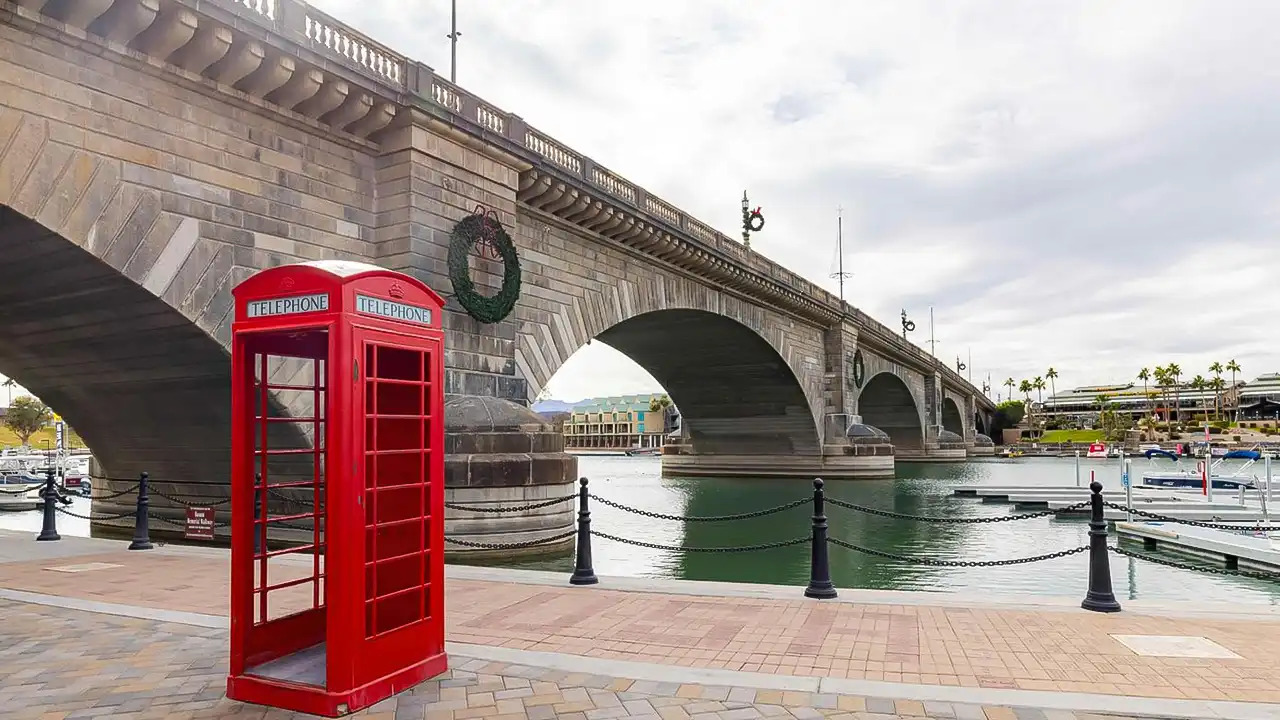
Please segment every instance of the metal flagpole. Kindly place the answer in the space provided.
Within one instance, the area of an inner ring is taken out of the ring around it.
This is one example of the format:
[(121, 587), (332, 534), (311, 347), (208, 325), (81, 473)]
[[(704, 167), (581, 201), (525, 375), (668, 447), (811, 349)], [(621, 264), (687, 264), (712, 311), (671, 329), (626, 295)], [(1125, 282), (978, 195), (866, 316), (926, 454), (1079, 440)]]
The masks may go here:
[(457, 30), (457, 0), (452, 0), (451, 7), (451, 33), (446, 36), (451, 40), (451, 55), (450, 82), (456, 85), (457, 79), (456, 75), (457, 57), (457, 45), (458, 39), (461, 33)]

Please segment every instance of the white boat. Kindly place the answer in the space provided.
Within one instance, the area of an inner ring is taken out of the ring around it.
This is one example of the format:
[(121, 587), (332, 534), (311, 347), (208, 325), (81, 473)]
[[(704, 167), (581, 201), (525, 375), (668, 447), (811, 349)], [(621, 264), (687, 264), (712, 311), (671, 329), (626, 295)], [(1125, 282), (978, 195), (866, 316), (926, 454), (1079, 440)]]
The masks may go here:
[(1103, 443), (1091, 443), (1085, 457), (1093, 459), (1104, 459), (1109, 457), (1106, 445)]
[[(1203, 488), (1205, 483), (1204, 473), (1207, 473), (1214, 489), (1236, 490), (1240, 488), (1257, 489), (1257, 478), (1249, 474), (1248, 470), (1262, 456), (1258, 450), (1234, 450), (1226, 452), (1205, 469), (1201, 469), (1204, 461), (1199, 461), (1195, 470), (1179, 465), (1180, 459), (1176, 453), (1160, 449), (1148, 449), (1143, 454), (1151, 463), (1153, 469), (1142, 476), (1142, 484), (1147, 486)], [(1226, 460), (1245, 460), (1245, 464), (1227, 473)], [(1156, 459), (1173, 461), (1172, 467), (1166, 470), (1156, 465)]]

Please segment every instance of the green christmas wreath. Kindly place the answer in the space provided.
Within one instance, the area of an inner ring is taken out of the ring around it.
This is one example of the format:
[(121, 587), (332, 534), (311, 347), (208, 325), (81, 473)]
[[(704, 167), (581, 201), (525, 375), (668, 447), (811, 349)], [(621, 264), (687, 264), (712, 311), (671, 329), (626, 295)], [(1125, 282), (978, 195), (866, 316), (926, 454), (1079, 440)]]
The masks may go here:
[(859, 348), (855, 353), (853, 357), (851, 366), (855, 387), (861, 389), (865, 376), (865, 366), (862, 352)]
[[(462, 219), (456, 224), (451, 234), (448, 258), (448, 268), (456, 299), (471, 316), (483, 323), (498, 323), (512, 312), (520, 294), (521, 284), (521, 270), (517, 251), (509, 235), (498, 220), (495, 212), (478, 207), (474, 213)], [(501, 288), (495, 296), (487, 297), (478, 293), (470, 274), (469, 255), (474, 247), (489, 248), (504, 262), (504, 273)]]

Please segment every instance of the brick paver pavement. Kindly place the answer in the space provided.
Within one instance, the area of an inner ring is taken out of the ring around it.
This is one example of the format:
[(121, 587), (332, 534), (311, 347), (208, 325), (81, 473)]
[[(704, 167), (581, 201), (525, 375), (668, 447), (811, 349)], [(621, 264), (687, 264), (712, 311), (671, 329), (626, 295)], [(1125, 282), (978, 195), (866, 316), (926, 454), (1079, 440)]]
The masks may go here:
[[(225, 698), (227, 631), (0, 600), (4, 643), (0, 643), (0, 716), (14, 720), (58, 720), (97, 717), (124, 720), (202, 718), (271, 719), (313, 716), (238, 703)], [(388, 720), (611, 720), (622, 718), (661, 720), (752, 720), (777, 717), (781, 720), (935, 718), (963, 720), (1085, 720), (1098, 715), (797, 692), (758, 691), (750, 688), (650, 682), (453, 657), (451, 671), (355, 715)]]
[[(1280, 702), (1280, 622), (1271, 617), (1248, 620), (1161, 617), (1148, 614), (965, 608), (694, 596), (616, 591), (600, 586), (581, 588), (451, 579), (447, 587), (447, 633), (454, 642), (690, 667), (968, 687), (1098, 693), (1157, 698)], [(78, 598), (226, 616), (229, 561), (224, 551), (169, 548), (150, 552), (115, 552), (55, 560), (0, 563), (0, 587)], [(1203, 636), (1241, 657), (1231, 659), (1140, 656), (1111, 635)], [(51, 572), (46, 568), (71, 563), (98, 562), (116, 566), (76, 573)], [(296, 564), (286, 571), (305, 572)], [(298, 593), (310, 600), (305, 586)]]

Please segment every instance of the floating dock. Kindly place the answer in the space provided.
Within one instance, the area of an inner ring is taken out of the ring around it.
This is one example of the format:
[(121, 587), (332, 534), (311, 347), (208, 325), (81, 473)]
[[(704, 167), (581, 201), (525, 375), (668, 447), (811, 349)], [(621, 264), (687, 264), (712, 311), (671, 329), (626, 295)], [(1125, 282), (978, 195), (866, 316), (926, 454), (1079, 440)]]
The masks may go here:
[(39, 497), (18, 496), (0, 496), (0, 512), (19, 512), (37, 509), (44, 503)]
[(1160, 549), (1198, 558), (1221, 562), (1229, 569), (1252, 569), (1280, 573), (1280, 523), (1269, 523), (1276, 529), (1270, 533), (1275, 538), (1269, 538), (1266, 533), (1237, 532), (1153, 521), (1149, 522), (1116, 522), (1116, 531), (1122, 539), (1139, 540), (1147, 550)]
[[(1211, 502), (1198, 490), (1136, 485), (1132, 490), (1132, 506), (1136, 509), (1180, 519), (1207, 522), (1236, 522), (1257, 523), (1264, 517), (1260, 503), (1246, 495), (1243, 500), (1237, 492), (1216, 491)], [(1072, 486), (952, 485), (953, 495), (980, 498), (983, 502), (1008, 503), (1020, 508), (1061, 510), (1088, 500), (1091, 494), (1089, 488)], [(1104, 494), (1105, 500), (1119, 504), (1126, 504), (1124, 491), (1112, 489)], [(1128, 520), (1128, 512), (1107, 508), (1103, 516), (1109, 520)], [(1088, 508), (1079, 508), (1071, 514), (1088, 514)]]

